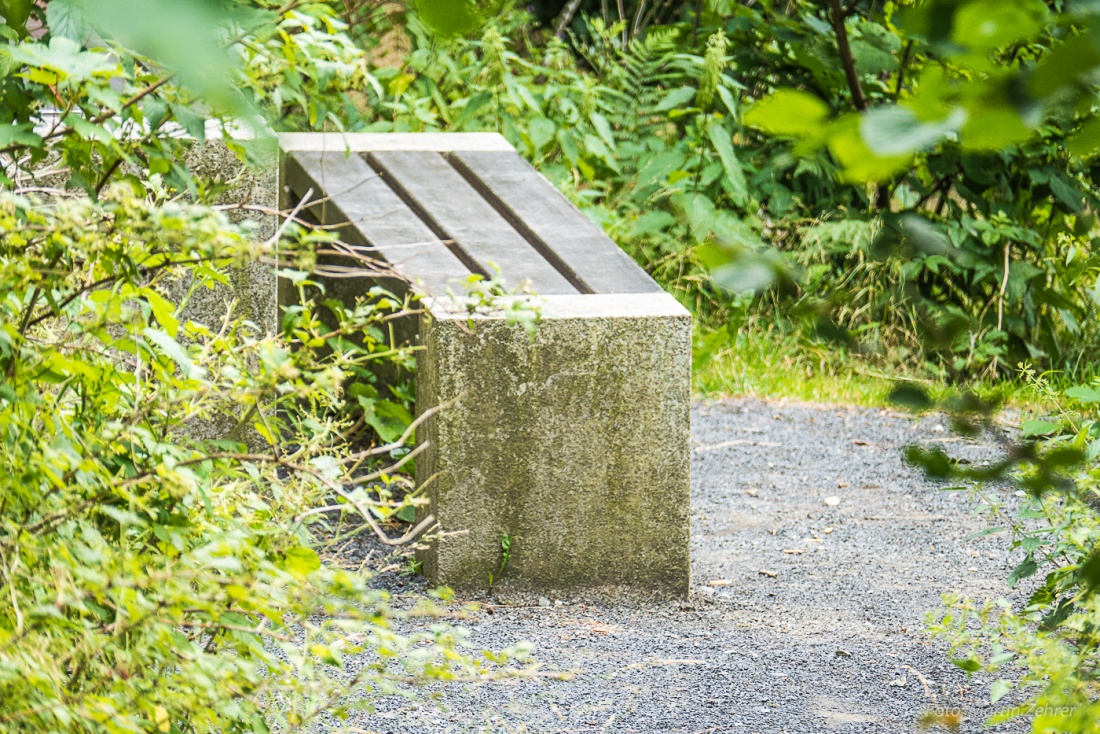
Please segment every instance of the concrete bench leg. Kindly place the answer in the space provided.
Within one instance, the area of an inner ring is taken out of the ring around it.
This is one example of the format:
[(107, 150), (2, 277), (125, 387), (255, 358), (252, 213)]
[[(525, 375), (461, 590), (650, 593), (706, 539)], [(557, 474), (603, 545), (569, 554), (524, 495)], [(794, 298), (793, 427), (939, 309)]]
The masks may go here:
[[(471, 332), (464, 313), (452, 313), (436, 304), (421, 320), (420, 337), (424, 350), (418, 358), (417, 401), (420, 410), (454, 400), (454, 404), (431, 417), (419, 431), (419, 439), (430, 443), (416, 464), (420, 484), (435, 476), (427, 490), (442, 533), (420, 552), (424, 570), (433, 582), (463, 589), (486, 589), (492, 572), (497, 586), (515, 589), (539, 590), (622, 587), (667, 597), (684, 597), (689, 589), (690, 398), (691, 316), (670, 295), (656, 294), (546, 296), (541, 299), (541, 321), (533, 341), (523, 328), (492, 317), (477, 317)], [(512, 538), (508, 565), (500, 575), (503, 536)]]

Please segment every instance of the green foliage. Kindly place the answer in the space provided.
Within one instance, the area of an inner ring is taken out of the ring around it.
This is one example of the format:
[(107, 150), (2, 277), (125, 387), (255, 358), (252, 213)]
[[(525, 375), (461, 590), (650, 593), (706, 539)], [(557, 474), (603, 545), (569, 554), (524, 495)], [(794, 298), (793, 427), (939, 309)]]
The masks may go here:
[[(746, 111), (745, 124), (789, 142), (789, 151), (801, 165), (826, 157), (837, 166), (836, 180), (866, 183), (861, 216), (882, 223), (873, 248), (855, 248), (844, 259), (864, 274), (842, 279), (840, 293), (827, 294), (823, 286), (836, 287), (833, 268), (819, 284), (808, 284), (827, 302), (859, 305), (833, 314), (838, 325), (857, 330), (863, 343), (876, 321), (905, 337), (905, 351), (931, 351), (951, 372), (964, 373), (988, 365), (994, 372), (1001, 357), (1062, 366), (1093, 357), (1097, 345), (1095, 288), (1098, 264), (1091, 254), (1095, 228), (1095, 178), (1085, 139), (1095, 125), (1090, 107), (1072, 92), (1088, 87), (1092, 20), (1087, 9), (1051, 11), (1043, 2), (1005, 3), (951, 1), (917, 3), (883, 15), (859, 2), (847, 10), (832, 2), (807, 21), (810, 35), (820, 33), (837, 47), (825, 52), (838, 63), (833, 71), (795, 54), (809, 76), (793, 86), (789, 79)], [(889, 307), (912, 325), (890, 320)], [(885, 262), (863, 263), (865, 255)]]
[(367, 78), (360, 51), (343, 32), (346, 26), (326, 3), (313, 0), (277, 4), (272, 0), (244, 0), (216, 6), (206, 2), (160, 2), (135, 14), (128, 0), (113, 0), (87, 8), (83, 0), (53, 0), (43, 9), (36, 5), (31, 14), (50, 24), (51, 33), (41, 40), (16, 38), (10, 25), (0, 27), (9, 42), (0, 48), (0, 154), (7, 157), (0, 175), (0, 184), (19, 185), (34, 179), (56, 162), (67, 174), (66, 185), (97, 194), (113, 178), (125, 178), (137, 191), (145, 191), (152, 180), (195, 195), (203, 193), (181, 162), (182, 150), (205, 137), (208, 125), (237, 131), (229, 143), (254, 161), (274, 144), (262, 115), (281, 129), (318, 129), (335, 126), (348, 102), (347, 93), (362, 86)]
[[(416, 501), (386, 464), (413, 459), (400, 445), (411, 435), (408, 388), (384, 390), (372, 381), (376, 365), (411, 367), (412, 358), (389, 349), (384, 311), (405, 306), (382, 292), (355, 306), (318, 305), (307, 262), (281, 263), (303, 290), (280, 335), (268, 336), (234, 317), (219, 325), (191, 323), (182, 308), (194, 290), (219, 281), (222, 263), (246, 249), (242, 236), (209, 211), (177, 204), (181, 193), (200, 203), (215, 201), (228, 183), (197, 178), (182, 163), (186, 148), (213, 124), (248, 132), (227, 142), (243, 156), (258, 161), (272, 130), (499, 131), (692, 310), (710, 331), (698, 339), (699, 364), (745, 345), (744, 331), (765, 324), (790, 347), (767, 354), (800, 375), (834, 377), (826, 363), (835, 344), (850, 360), (911, 374), (990, 376), (1019, 361), (1067, 367), (1095, 362), (1098, 345), (1095, 158), (1100, 142), (1091, 75), (1100, 60), (1090, 5), (949, 0), (896, 4), (828, 1), (581, 4), (550, 33), (507, 6), (421, 1), (406, 13), (353, 0), (156, 1), (158, 23), (130, 22), (123, 0), (1, 0), (0, 184), (23, 195), (5, 199), (1, 404), (11, 466), (30, 468), (2, 479), (0, 645), (4, 725), (75, 730), (126, 730), (247, 730), (256, 719), (294, 729), (338, 697), (338, 665), (344, 653), (391, 654), (412, 666), (398, 675), (380, 661), (359, 681), (384, 694), (407, 676), (481, 675), (488, 668), (458, 656), (449, 633), (436, 629), (422, 659), (385, 627), (385, 601), (314, 554), (314, 536), (335, 512), (371, 526), (409, 516)], [(1004, 665), (1010, 649), (1037, 701), (1091, 700), (1092, 517), (1086, 508), (1093, 436), (1035, 420), (1026, 441), (996, 467), (959, 467), (942, 454), (912, 454), (937, 475), (986, 480), (1018, 467), (1035, 512), (1059, 527), (1036, 540), (1017, 527), (1018, 541), (1031, 553), (1014, 580), (1046, 570), (1055, 547), (1072, 569), (1026, 611), (975, 612), (985, 624), (971, 639), (959, 633), (961, 667)], [(227, 445), (198, 441), (184, 426), (219, 419), (240, 424)], [(499, 306), (498, 283), (470, 283), (474, 309)], [(981, 404), (962, 402), (959, 429), (973, 433)], [(1032, 631), (1069, 597), (1077, 611)], [(994, 628), (1004, 632), (992, 657), (977, 651)], [(1089, 411), (1096, 388), (1086, 384), (1070, 396)], [(513, 317), (532, 328), (537, 318), (518, 299)], [(238, 443), (252, 431), (270, 445), (264, 451)], [(281, 637), (305, 635), (308, 655)], [(56, 199), (49, 204), (25, 198), (41, 189)], [(85, 193), (70, 202), (58, 183)], [(21, 675), (40, 659), (42, 676)], [(197, 706), (206, 718), (181, 718)]]
[[(1024, 420), (1022, 442), (1007, 446), (1003, 459), (988, 466), (974, 468), (954, 461), (942, 452), (910, 449), (910, 457), (932, 475), (951, 480), (963, 480), (980, 503), (980, 509), (992, 520), (987, 533), (1008, 532), (1013, 548), (1023, 552), (1023, 558), (1009, 576), (1009, 585), (1026, 584), (1031, 591), (1023, 605), (1015, 606), (1004, 600), (978, 603), (956, 594), (946, 596), (944, 609), (928, 617), (930, 630), (950, 643), (953, 662), (967, 672), (985, 671), (998, 676), (989, 693), (995, 708), (990, 725), (1026, 716), (1035, 732), (1091, 732), (1100, 713), (1095, 701), (1100, 684), (1097, 674), (1100, 640), (1095, 633), (1100, 615), (1100, 556), (1097, 549), (1100, 544), (1100, 462), (1099, 392), (1089, 384), (1056, 391), (1046, 377), (1028, 376), (1058, 412), (1051, 420)], [(968, 435), (978, 427), (990, 406), (966, 399), (952, 403), (957, 429)], [(999, 491), (986, 485), (991, 481), (1012, 481), (1023, 500), (1011, 511)]]
[(502, 578), (510, 560), (513, 543), (515, 539), (505, 532), (501, 538), (501, 547), (502, 553), (500, 565), (494, 576), (493, 570), (488, 572), (488, 587), (489, 593), (492, 593), (495, 581)]
[[(368, 707), (381, 695), (407, 694), (420, 682), (503, 675), (524, 647), (475, 657), (464, 654), (462, 632), (436, 623), (432, 604), (398, 613), (366, 572), (347, 570), (322, 539), (366, 532), (391, 545), (387, 530), (422, 502), (401, 470), (414, 459), (408, 386), (378, 389), (377, 367), (410, 367), (411, 353), (393, 348), (392, 321), (409, 304), (377, 288), (356, 304), (329, 303), (310, 275), (315, 249), (332, 243), (332, 233), (307, 231), (292, 223), (263, 245), (209, 206), (232, 182), (193, 176), (182, 157), (211, 123), (252, 132), (225, 142), (244, 157), (271, 143), (260, 114), (278, 128), (330, 128), (342, 122), (352, 89), (368, 78), (361, 56), (332, 9), (322, 2), (151, 2), (136, 19), (133, 3), (53, 0), (48, 3), (0, 5), (0, 177), (0, 454), (7, 471), (0, 478), (0, 727), (6, 732), (267, 732), (339, 727), (352, 709)], [(218, 323), (203, 323), (187, 305), (204, 295), (225, 295), (230, 269), (252, 261), (278, 268), (301, 292), (273, 335), (231, 308)]]
[(530, 289), (530, 281), (523, 281), (512, 288), (507, 284), (495, 263), (490, 263), (493, 267), (493, 275), (488, 279), (477, 273), (468, 275), (460, 284), (462, 288), (461, 293), (448, 287), (447, 295), (469, 315), (466, 321), (468, 329), (476, 329), (476, 316), (490, 314), (504, 317), (506, 325), (521, 325), (533, 340), (541, 317), (541, 309), (537, 299)]
[[(472, 38), (437, 43), (413, 20), (407, 66), (371, 70), (386, 86), (355, 126), (375, 130), (498, 130), (713, 328), (696, 340), (703, 383), (745, 386), (745, 373), (727, 377), (707, 361), (753, 344), (742, 332), (768, 322), (786, 346), (800, 321), (814, 329), (812, 345), (770, 350), (760, 361), (783, 359), (779, 373), (829, 377), (836, 354), (943, 377), (998, 376), (1004, 364), (1089, 365), (1099, 348), (1094, 149), (1092, 18), (1057, 4), (961, 1), (885, 5), (864, 2), (712, 3), (642, 31), (591, 16), (574, 21), (568, 44), (503, 20)], [(1032, 421), (1001, 463), (978, 467), (955, 463), (943, 452), (909, 452), (933, 476), (976, 482), (980, 496), (996, 504), (982, 483), (1018, 472), (1021, 491), (1031, 493), (1021, 516), (1005, 522), (1028, 557), (1012, 576), (1019, 583), (1045, 569), (1053, 575), (1024, 610), (960, 605), (935, 628), (956, 643), (956, 663), (967, 672), (1016, 666), (991, 688), (999, 719), (1028, 716), (1037, 730), (1088, 731), (1096, 717), (1094, 568), (1095, 513), (1090, 502), (1096, 435), (1062, 434), (1057, 422)], [(973, 396), (950, 404), (958, 431), (974, 436), (991, 406)], [(923, 390), (909, 389), (894, 396), (922, 409), (934, 404)], [(1100, 393), (1088, 385), (1071, 394), (1087, 400)]]
[[(0, 715), (5, 731), (258, 731), (295, 729), (424, 678), (482, 675), (497, 667), (461, 656), (454, 634), (434, 625), (404, 637), (392, 631), (385, 593), (369, 590), (369, 576), (324, 564), (312, 546), (331, 512), (351, 513), (368, 524), (397, 510), (377, 503), (368, 490), (387, 470), (388, 449), (352, 450), (339, 412), (349, 374), (379, 355), (369, 335), (391, 311), (382, 297), (361, 303), (336, 332), (323, 325), (309, 300), (286, 314), (282, 334), (268, 335), (230, 313), (222, 324), (197, 324), (180, 306), (197, 291), (225, 283), (224, 264), (259, 252), (221, 217), (201, 207), (143, 201), (124, 186), (107, 189), (98, 204), (83, 198), (50, 204), (5, 195), (0, 201), (0, 374), (0, 452), (7, 471), (0, 479)], [(200, 441), (197, 423), (250, 424), (273, 444), (264, 451), (230, 440)], [(342, 661), (360, 655), (372, 661), (350, 676)], [(364, 339), (356, 350), (342, 342), (355, 331)]]
[[(954, 377), (998, 374), (1002, 365), (1026, 359), (1038, 364), (1069, 366), (1093, 358), (1100, 340), (1096, 326), (1099, 265), (1093, 253), (1095, 200), (1091, 158), (1066, 155), (1066, 150), (1085, 150), (1091, 112), (1072, 103), (1070, 92), (1089, 78), (1069, 69), (1034, 98), (1015, 93), (1058, 64), (1066, 43), (1090, 27), (1088, 18), (1017, 3), (993, 13), (980, 3), (922, 3), (886, 13), (876, 3), (847, 3), (835, 16), (834, 3), (805, 1), (781, 4), (704, 3), (699, 18), (677, 4), (664, 25), (643, 24), (638, 33), (581, 12), (565, 42), (530, 29), (522, 15), (502, 16), (470, 38), (437, 39), (413, 16), (408, 22), (408, 64), (370, 70), (378, 84), (344, 125), (363, 130), (499, 130), (705, 321), (716, 323), (747, 314), (803, 320), (813, 339), (840, 340), (872, 363)], [(745, 297), (771, 290), (744, 311)], [(403, 36), (387, 19), (378, 30)]]

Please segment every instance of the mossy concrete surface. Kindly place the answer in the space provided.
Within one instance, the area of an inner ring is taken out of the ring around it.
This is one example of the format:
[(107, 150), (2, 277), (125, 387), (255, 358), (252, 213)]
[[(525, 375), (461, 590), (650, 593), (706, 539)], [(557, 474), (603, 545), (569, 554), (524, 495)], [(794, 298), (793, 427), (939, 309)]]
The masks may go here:
[[(227, 186), (217, 202), (226, 207), (226, 218), (243, 225), (257, 241), (266, 241), (276, 233), (279, 218), (275, 213), (279, 205), (277, 151), (272, 147), (269, 165), (252, 167), (245, 164), (221, 137), (212, 136), (194, 145), (188, 152), (186, 165), (194, 174), (215, 178)], [(246, 318), (254, 324), (257, 338), (276, 332), (280, 322), (279, 280), (272, 263), (255, 260), (229, 268), (227, 275), (230, 283), (212, 288), (197, 288), (184, 310), (185, 318), (204, 324), (216, 331), (226, 318)], [(254, 449), (266, 448), (267, 442), (251, 426), (252, 421), (236, 420), (248, 414), (244, 412), (236, 419), (229, 416), (193, 419), (188, 426), (189, 433), (196, 438), (241, 440)], [(181, 298), (191, 285), (187, 280), (174, 283), (174, 298)]]
[[(440, 531), (419, 554), (431, 582), (462, 588), (488, 588), (492, 573), (494, 588), (535, 590), (616, 587), (674, 597), (687, 595), (689, 584), (690, 389), (691, 317), (670, 295), (658, 294), (551, 296), (538, 299), (541, 320), (533, 337), (522, 327), (490, 315), (473, 317), (439, 299), (422, 318), (417, 394), (418, 407), (445, 406), (419, 430), (419, 440), (429, 443), (417, 465), (418, 483), (426, 485)], [(506, 536), (511, 542), (507, 555), (501, 545)]]
[[(229, 219), (249, 229), (251, 235), (259, 241), (271, 239), (280, 221), (275, 213), (279, 206), (277, 151), (272, 147), (269, 165), (249, 167), (226, 144), (221, 137), (212, 137), (193, 146), (188, 153), (186, 165), (194, 174), (214, 178), (224, 183), (227, 188), (217, 202), (229, 208), (224, 211)], [(235, 304), (234, 316), (248, 318), (263, 331), (270, 333), (279, 327), (278, 281), (276, 270), (270, 263), (253, 262), (230, 270), (230, 286), (198, 290), (189, 303), (189, 316), (202, 323), (215, 326), (222, 322), (231, 303)]]

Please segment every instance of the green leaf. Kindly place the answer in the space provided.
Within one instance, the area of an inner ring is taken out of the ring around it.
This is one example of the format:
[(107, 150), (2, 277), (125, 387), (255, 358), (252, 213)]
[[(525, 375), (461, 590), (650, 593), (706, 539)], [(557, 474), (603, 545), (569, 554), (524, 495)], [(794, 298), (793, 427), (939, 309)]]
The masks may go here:
[[(979, 538), (1000, 533), (1005, 532), (1008, 528), (995, 526), (983, 529), (983, 530), (971, 533), (964, 537), (965, 541), (973, 540)], [(969, 487), (963, 486), (949, 488), (958, 491), (966, 491), (970, 489)]]
[(1093, 157), (1100, 149), (1100, 118), (1093, 118), (1089, 119), (1076, 130), (1067, 140), (1066, 147), (1070, 154), (1077, 158), (1085, 159)]
[(831, 126), (827, 134), (829, 150), (841, 165), (844, 179), (855, 182), (871, 182), (882, 181), (909, 167), (913, 158), (912, 154), (898, 155), (880, 155), (871, 150), (865, 141), (860, 129), (860, 115), (853, 114), (839, 120)]
[(277, 440), (268, 429), (266, 425), (261, 421), (257, 421), (252, 424), (254, 429), (269, 445), (274, 446), (277, 444)]
[(696, 91), (695, 87), (688, 86), (684, 86), (671, 90), (653, 109), (658, 112), (667, 111), (681, 108), (689, 102), (694, 96)]
[(904, 156), (932, 148), (965, 122), (967, 113), (958, 107), (946, 118), (931, 122), (923, 121), (909, 108), (902, 106), (886, 106), (865, 112), (860, 118), (860, 131), (868, 149), (879, 157)]
[(902, 383), (893, 388), (889, 396), (888, 400), (893, 404), (899, 405), (910, 410), (919, 411), (927, 410), (933, 406), (933, 402), (922, 388), (912, 383)]
[(137, 291), (149, 304), (153, 315), (157, 323), (174, 340), (178, 334), (179, 322), (175, 315), (176, 307), (153, 288), (146, 287)]
[(1094, 548), (1090, 553), (1087, 558), (1080, 562), (1077, 571), (1079, 583), (1083, 587), (1090, 593), (1095, 593), (1100, 586), (1100, 549)]
[(284, 568), (290, 573), (299, 578), (303, 578), (320, 569), (322, 565), (320, 560), (315, 551), (307, 547), (297, 547), (286, 550)]
[(633, 236), (643, 236), (665, 231), (677, 222), (676, 218), (668, 212), (660, 210), (645, 211), (631, 226), (630, 231)]
[(746, 256), (728, 264), (713, 269), (711, 273), (712, 280), (725, 291), (737, 294), (753, 294), (762, 292), (771, 286), (776, 280), (774, 268), (768, 263), (758, 258)]
[(26, 24), (29, 18), (31, 10), (34, 4), (32, 0), (3, 0), (0, 4), (0, 12), (4, 17), (5, 22), (8, 27), (19, 32), (22, 36), (26, 31)]
[(1094, 388), (1083, 386), (1075, 386), (1066, 390), (1064, 394), (1068, 397), (1087, 404), (1100, 403), (1100, 391)]
[(188, 105), (180, 104), (176, 104), (171, 107), (175, 119), (193, 139), (202, 143), (205, 139), (206, 119), (205, 115), (198, 113)]
[(467, 125), (478, 118), (478, 113), (493, 100), (493, 93), (489, 90), (482, 90), (469, 99), (464, 106), (461, 113), (452, 126), (456, 130), (461, 130), (465, 129)]
[(415, 0), (415, 6), (420, 18), (429, 29), (437, 35), (446, 38), (462, 35), (470, 32), (477, 28), (483, 20), (474, 10), (474, 4), (463, 0)]
[(413, 419), (408, 409), (398, 403), (379, 399), (373, 406), (373, 410), (366, 412), (365, 420), (377, 433), (382, 440), (388, 443), (393, 441), (400, 437), (411, 423)]
[(316, 644), (312, 644), (309, 649), (312, 654), (327, 664), (339, 667), (342, 665), (342, 657), (337, 650), (328, 645)]
[(773, 135), (800, 137), (817, 133), (830, 113), (829, 107), (819, 98), (809, 93), (791, 89), (779, 89), (755, 104), (745, 114), (744, 120), (745, 124)]
[(137, 52), (148, 56), (176, 75), (183, 84), (200, 95), (204, 104), (220, 112), (247, 116), (251, 111), (236, 87), (239, 67), (238, 57), (231, 55), (222, 42), (223, 35), (234, 22), (247, 27), (257, 21), (242, 5), (199, 0), (188, 2), (180, 0), (142, 0), (140, 12), (135, 12), (134, 0), (79, 0), (78, 4), (86, 20), (105, 38), (116, 41)]
[(108, 131), (101, 125), (96, 124), (78, 115), (70, 115), (65, 118), (65, 122), (70, 125), (78, 136), (85, 140), (94, 140), (98, 142), (107, 144), (112, 143), (114, 139), (109, 131)]
[(1014, 588), (1020, 580), (1033, 576), (1039, 568), (1033, 558), (1029, 555), (1019, 564), (1014, 569), (1009, 576), (1008, 581), (1009, 586)]
[(984, 98), (980, 98), (967, 103), (967, 121), (959, 131), (959, 141), (966, 149), (974, 151), (997, 151), (1008, 145), (1029, 139), (1034, 132), (1024, 121), (1019, 112), (1006, 101), (998, 105)]
[(597, 131), (600, 137), (613, 152), (616, 147), (614, 138), (610, 124), (607, 119), (598, 113), (594, 112), (590, 114), (590, 119)]
[(1093, 34), (1085, 33), (1072, 35), (1043, 55), (1033, 70), (1026, 78), (1026, 91), (1038, 99), (1047, 99), (1061, 92), (1065, 87), (1090, 74), (1100, 63), (1100, 46)]
[(528, 126), (528, 135), (536, 153), (542, 151), (555, 137), (556, 127), (552, 121), (544, 117), (539, 117), (532, 120)]
[(951, 36), (953, 41), (960, 46), (976, 50), (987, 51), (1001, 48), (1013, 42), (1033, 37), (1043, 28), (1049, 18), (1049, 10), (1043, 0), (970, 0), (955, 12)]
[(711, 124), (708, 131), (708, 136), (718, 153), (732, 191), (737, 197), (748, 197), (748, 189), (743, 170), (736, 156), (731, 142), (732, 136), (723, 126), (716, 124)]
[(1057, 424), (1044, 420), (1030, 419), (1022, 422), (1021, 431), (1024, 437), (1035, 437), (1046, 436), (1051, 434), (1058, 430), (1059, 426)]
[(43, 141), (42, 137), (33, 132), (33, 125), (30, 123), (16, 125), (10, 124), (6, 125), (0, 123), (0, 147), (4, 147), (15, 144), (36, 147), (42, 145)]
[(1067, 207), (1071, 212), (1078, 213), (1083, 210), (1085, 203), (1084, 196), (1074, 181), (1061, 172), (1054, 172), (1049, 181), (1050, 188), (1055, 197)]
[(896, 71), (898, 64), (898, 60), (893, 53), (866, 41), (857, 39), (851, 42), (851, 49), (856, 68), (863, 75), (879, 75)]
[(966, 659), (952, 659), (950, 662), (962, 670), (970, 674), (980, 671), (982, 667), (980, 661), (973, 658), (968, 658)]
[(738, 113), (738, 106), (731, 91), (726, 87), (721, 85), (717, 87), (717, 92), (724, 105), (731, 116), (737, 117)]
[(1011, 686), (1007, 681), (999, 679), (993, 682), (990, 689), (990, 701), (991, 705), (994, 705), (1001, 699), (1011, 691)]
[(158, 347), (180, 367), (181, 371), (186, 378), (190, 378), (198, 373), (198, 368), (192, 363), (185, 350), (174, 339), (164, 332), (147, 326), (142, 331), (143, 336)]
[(82, 45), (87, 34), (87, 25), (81, 9), (79, 0), (51, 0), (46, 7), (46, 23), (52, 37), (63, 37)]
[[(7, 49), (7, 53), (16, 61), (54, 74), (62, 81), (82, 82), (96, 77), (103, 78), (117, 74), (120, 66), (104, 54), (83, 51), (77, 43), (65, 37), (51, 38), (49, 44), (26, 42), (17, 47)], [(28, 73), (28, 78), (34, 75)]]

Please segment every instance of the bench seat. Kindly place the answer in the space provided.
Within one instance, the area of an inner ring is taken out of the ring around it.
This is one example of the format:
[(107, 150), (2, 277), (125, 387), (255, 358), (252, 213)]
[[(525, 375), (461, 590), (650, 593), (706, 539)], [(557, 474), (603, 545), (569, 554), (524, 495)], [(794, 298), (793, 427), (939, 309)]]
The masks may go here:
[[(412, 336), (421, 347), (415, 384), (418, 410), (451, 403), (420, 427), (417, 440), (428, 443), (415, 468), (441, 531), (418, 552), (431, 581), (462, 589), (487, 589), (491, 573), (496, 587), (541, 591), (613, 586), (681, 598), (689, 584), (690, 397), (691, 317), (686, 311), (497, 134), (315, 134), (282, 135), (282, 207), (293, 207), (312, 191), (303, 208), (321, 224), (338, 227), (342, 241), (365, 248), (411, 284), (426, 305)], [(463, 282), (472, 274), (501, 278), (506, 289), (523, 287), (535, 293), (528, 301), (540, 317), (533, 335), (496, 312), (469, 312)], [(345, 279), (339, 283), (343, 299), (364, 293), (372, 283)], [(501, 573), (504, 538), (511, 540), (507, 564)]]

